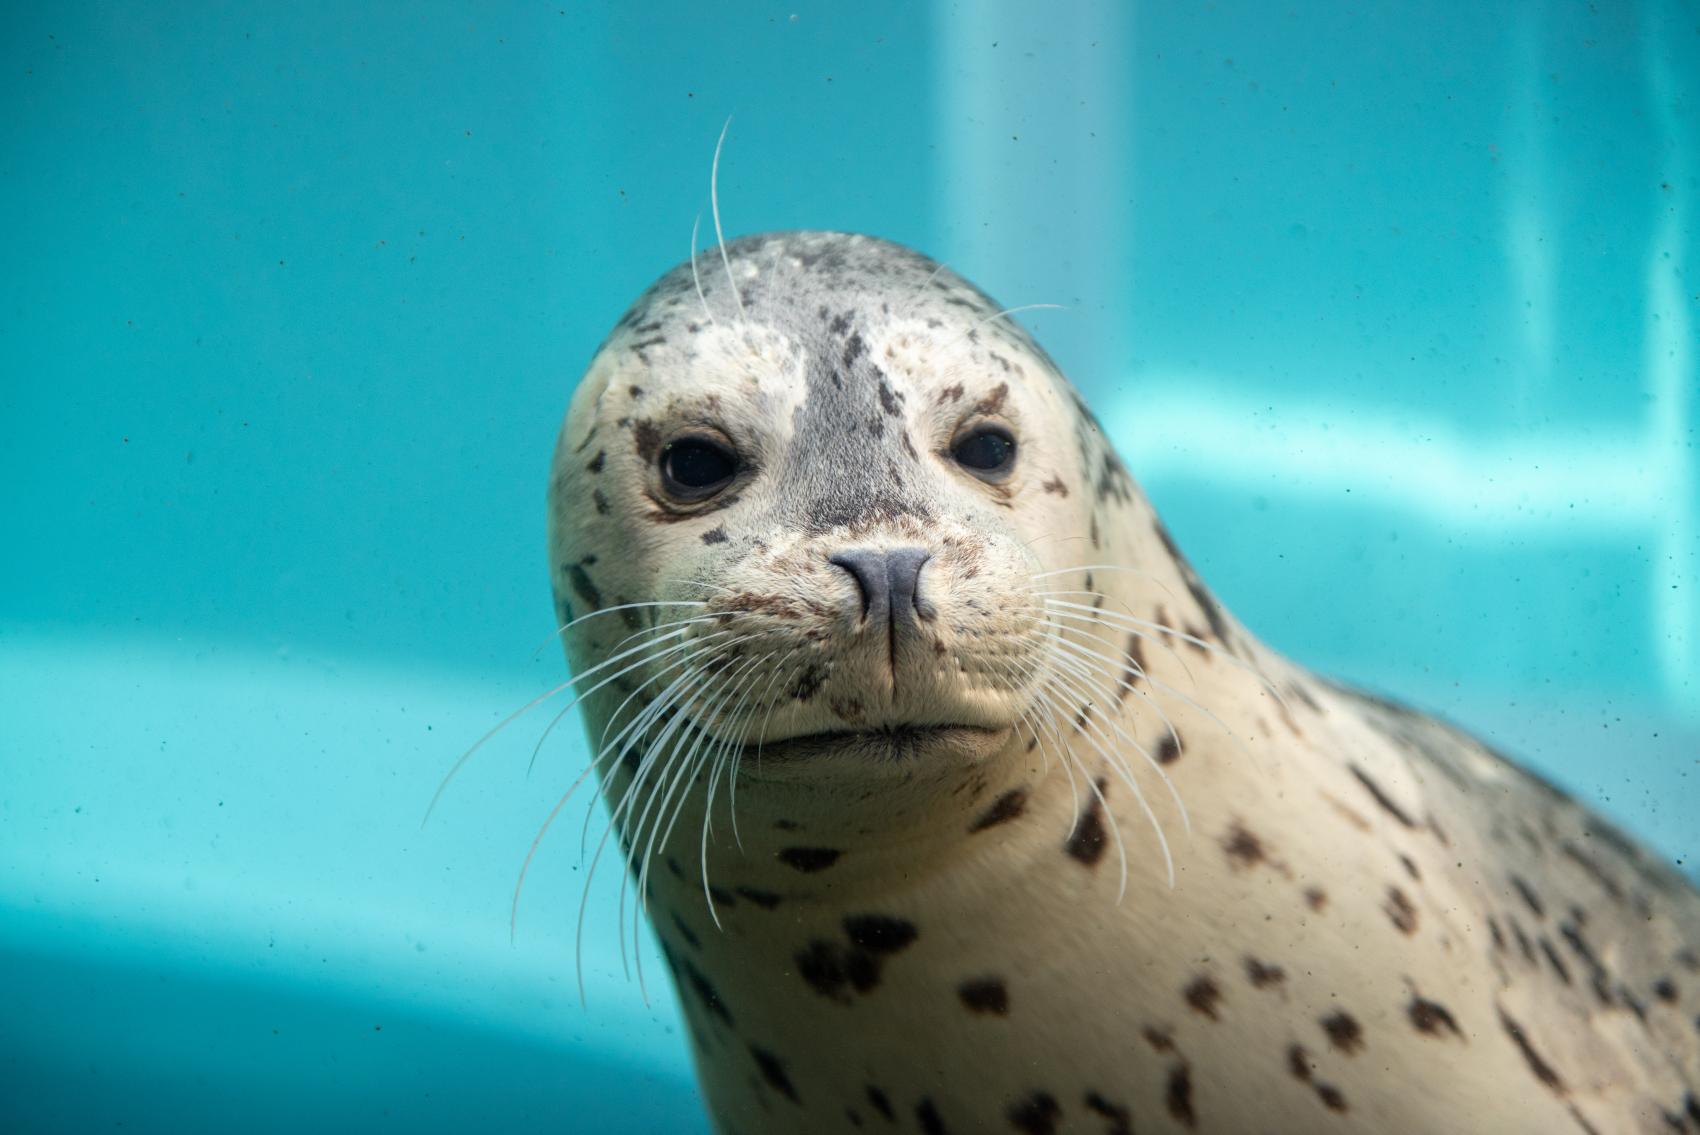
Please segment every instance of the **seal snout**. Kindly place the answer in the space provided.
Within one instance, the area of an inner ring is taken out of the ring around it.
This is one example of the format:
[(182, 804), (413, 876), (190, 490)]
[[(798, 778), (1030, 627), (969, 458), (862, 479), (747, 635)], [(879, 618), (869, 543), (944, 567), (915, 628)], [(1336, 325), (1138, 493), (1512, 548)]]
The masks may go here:
[(857, 583), (862, 602), (862, 616), (865, 623), (874, 626), (889, 624), (893, 638), (916, 631), (919, 621), (929, 621), (936, 617), (936, 608), (920, 594), (919, 580), (922, 567), (931, 557), (931, 553), (923, 548), (906, 547), (883, 550), (852, 549), (836, 553), (828, 557), (830, 563), (845, 570)]

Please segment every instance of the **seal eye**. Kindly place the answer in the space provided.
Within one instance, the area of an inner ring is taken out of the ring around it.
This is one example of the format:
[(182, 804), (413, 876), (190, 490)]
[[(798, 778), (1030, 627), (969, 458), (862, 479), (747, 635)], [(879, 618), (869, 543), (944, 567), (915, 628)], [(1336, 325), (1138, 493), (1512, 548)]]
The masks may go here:
[(678, 439), (664, 446), (660, 459), (660, 469), (664, 488), (668, 494), (680, 500), (693, 502), (706, 499), (723, 489), (734, 477), (738, 469), (737, 457), (725, 446), (708, 438), (691, 436)]
[(961, 438), (952, 447), (952, 455), (959, 464), (982, 478), (995, 478), (1007, 473), (1013, 465), (1016, 453), (1016, 440), (1006, 429), (998, 426), (982, 426)]

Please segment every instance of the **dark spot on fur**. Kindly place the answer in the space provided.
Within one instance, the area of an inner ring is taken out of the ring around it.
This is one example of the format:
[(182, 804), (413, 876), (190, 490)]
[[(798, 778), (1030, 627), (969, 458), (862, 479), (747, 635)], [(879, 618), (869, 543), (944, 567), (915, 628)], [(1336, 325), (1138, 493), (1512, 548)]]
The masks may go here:
[(750, 1051), (764, 1079), (772, 1087), (794, 1103), (801, 1103), (782, 1063), (772, 1053), (751, 1044)]
[(593, 489), (592, 494), (593, 506), (598, 514), (605, 515), (611, 511), (611, 506), (605, 494), (599, 489)]
[(958, 994), (964, 1005), (973, 1013), (1007, 1016), (1009, 1008), (1007, 988), (1001, 979), (994, 977), (965, 980), (958, 988)]
[(1328, 897), (1326, 893), (1321, 887), (1308, 887), (1304, 892), (1304, 898), (1307, 906), (1313, 911), (1319, 912), (1323, 910), (1327, 903)]
[(1507, 914), (1507, 920), (1524, 958), (1531, 965), (1537, 965), (1537, 957), (1532, 942), (1515, 918)]
[(1167, 1031), (1148, 1026), (1142, 1030), (1142, 1035), (1155, 1051), (1162, 1053), (1172, 1052), (1174, 1048), (1173, 1038)]
[(1509, 878), (1512, 885), (1528, 908), (1539, 918), (1545, 918), (1544, 907), (1538, 896), (1527, 882), (1520, 877), (1514, 875)]
[(994, 415), (1000, 412), (1006, 402), (1009, 391), (1008, 383), (999, 383), (988, 395), (974, 406), (972, 413), (983, 415)]
[(1315, 1087), (1319, 1098), (1329, 1110), (1337, 1112), (1344, 1112), (1348, 1109), (1342, 1092), (1332, 1085), (1318, 1083)]
[(941, 390), (936, 397), (936, 402), (955, 401), (959, 400), (964, 396), (965, 390), (963, 384), (957, 383)]
[(1216, 1010), (1222, 996), (1220, 989), (1210, 977), (1200, 975), (1183, 990), (1183, 997), (1190, 1008), (1212, 1020), (1219, 1019)]
[(916, 1118), (924, 1135), (947, 1135), (947, 1130), (935, 1106), (930, 1099), (922, 1099), (916, 1107)]
[(1161, 765), (1171, 764), (1181, 756), (1182, 748), (1177, 735), (1173, 733), (1165, 733), (1159, 741), (1153, 756), (1155, 761)]
[(773, 892), (741, 886), (735, 889), (737, 894), (765, 910), (772, 910), (782, 903), (782, 896)]
[(1569, 970), (1548, 938), (1542, 936), (1539, 940), (1539, 945), (1542, 952), (1555, 972), (1565, 985), (1571, 985), (1572, 981)]
[(676, 929), (687, 944), (694, 949), (700, 949), (700, 940), (697, 936), (682, 920), (675, 912), (671, 917)]
[(1450, 1031), (1457, 1039), (1463, 1039), (1463, 1035), (1452, 1014), (1441, 1004), (1414, 994), (1407, 1007), (1408, 1016), (1416, 1030), (1426, 1035), (1439, 1036), (1444, 1031)]
[(1667, 976), (1655, 981), (1652, 986), (1653, 993), (1658, 999), (1668, 1004), (1673, 1004), (1677, 1002), (1679, 995), (1677, 988), (1673, 980)]
[(1313, 1065), (1307, 1050), (1296, 1044), (1289, 1047), (1287, 1053), (1288, 1070), (1292, 1076), (1302, 1082), (1310, 1082), (1313, 1071)]
[(895, 1115), (888, 1098), (881, 1089), (873, 1085), (867, 1085), (865, 1090), (868, 1101), (875, 1111), (888, 1121), (895, 1121)]
[(568, 570), (570, 584), (575, 593), (585, 602), (590, 610), (599, 610), (602, 605), (602, 597), (588, 574), (581, 565), (574, 564)]
[(599, 450), (594, 458), (586, 465), (586, 469), (592, 473), (600, 473), (603, 469), (605, 465), (606, 454), (604, 450)]
[(1055, 476), (1041, 485), (1042, 491), (1048, 494), (1053, 494), (1068, 497), (1068, 489), (1060, 477)]
[(1265, 853), (1260, 840), (1236, 820), (1222, 840), (1222, 845), (1230, 860), (1237, 868), (1250, 868), (1265, 859)]
[(1009, 1106), (1007, 1115), (1013, 1128), (1028, 1135), (1055, 1135), (1057, 1122), (1061, 1115), (1061, 1109), (1056, 1099), (1048, 1093), (1037, 1091)]
[(968, 830), (970, 834), (979, 832), (1019, 817), (1024, 811), (1028, 793), (1027, 788), (1017, 788), (1006, 792), (997, 798), (989, 808), (973, 821)]
[(1600, 1004), (1610, 1006), (1614, 1001), (1607, 971), (1586, 940), (1578, 926), (1568, 923), (1559, 925), (1560, 934), (1588, 971), (1591, 985)]
[(902, 395), (893, 391), (883, 373), (879, 373), (878, 385), (877, 390), (883, 412), (888, 416), (895, 417), (899, 416), (901, 412)]
[(1563, 1094), (1565, 1090), (1564, 1084), (1556, 1072), (1539, 1054), (1533, 1047), (1522, 1027), (1500, 1007), (1498, 1013), (1503, 1028), (1514, 1043), (1538, 1080), (1557, 1094)]
[(1415, 932), (1417, 925), (1417, 910), (1399, 887), (1389, 885), (1387, 892), (1387, 900), (1383, 908), (1396, 928), (1403, 934), (1410, 935)]
[(1348, 766), (1350, 770), (1381, 808), (1407, 828), (1413, 828), (1417, 826), (1408, 814), (1386, 794), (1384, 790), (1363, 769), (1353, 764)]
[(703, 543), (710, 545), (724, 543), (729, 539), (723, 526), (718, 526), (702, 534), (701, 539)]
[(823, 940), (813, 940), (793, 957), (799, 976), (818, 994), (830, 1000), (848, 1004), (849, 996), (846, 987), (852, 983), (844, 951), (835, 943)]
[(653, 422), (646, 420), (639, 420), (633, 426), (634, 445), (637, 453), (646, 464), (654, 461), (658, 456), (662, 443), (660, 432)]
[[(1064, 848), (1067, 854), (1084, 865), (1090, 867), (1095, 866), (1103, 856), (1107, 843), (1107, 832), (1101, 816), (1101, 806), (1098, 795), (1094, 794), (1081, 814), (1078, 821), (1065, 842)], [(1100, 794), (1103, 790), (1105, 782), (1101, 778), (1096, 782)]]
[(807, 701), (817, 693), (827, 676), (827, 668), (811, 663), (791, 685), (788, 691), (789, 695), (796, 700)]
[(801, 847), (787, 847), (776, 853), (778, 859), (796, 870), (805, 873), (815, 873), (832, 867), (844, 853), (840, 849)]
[(860, 915), (846, 917), (843, 922), (844, 928), (851, 941), (857, 946), (876, 954), (891, 954), (899, 952), (910, 946), (919, 935), (914, 924), (905, 919), (883, 915)]
[[(1137, 688), (1140, 681), (1146, 675), (1143, 648), (1143, 638), (1138, 632), (1129, 635), (1124, 652), (1122, 671), (1118, 681), (1115, 697), (1118, 703)], [(1092, 578), (1089, 572), (1085, 582), (1086, 590), (1092, 591)], [(1101, 601), (1102, 596), (1093, 602), (1095, 607)]]
[(699, 970), (687, 961), (681, 964), (689, 986), (708, 1011), (729, 1026), (733, 1024), (733, 1018), (714, 986)]
[(1285, 979), (1285, 971), (1281, 966), (1262, 962), (1252, 957), (1246, 957), (1245, 962), (1246, 973), (1254, 988), (1262, 989), (1281, 984)]
[(1420, 881), (1421, 875), (1416, 863), (1408, 855), (1400, 854), (1399, 858), (1403, 867), (1413, 881)]
[(1363, 1031), (1360, 1025), (1350, 1014), (1343, 1011), (1339, 1011), (1320, 1019), (1319, 1023), (1331, 1044), (1336, 1050), (1349, 1055), (1354, 1054), (1364, 1048)]
[(1193, 1106), (1189, 1066), (1183, 1062), (1173, 1066), (1169, 1073), (1166, 1090), (1166, 1106), (1170, 1115), (1185, 1127), (1192, 1128), (1196, 1126), (1196, 1117)]
[(1116, 1104), (1094, 1091), (1087, 1091), (1084, 1100), (1086, 1109), (1107, 1120), (1103, 1135), (1133, 1135), (1130, 1111), (1126, 1107)]

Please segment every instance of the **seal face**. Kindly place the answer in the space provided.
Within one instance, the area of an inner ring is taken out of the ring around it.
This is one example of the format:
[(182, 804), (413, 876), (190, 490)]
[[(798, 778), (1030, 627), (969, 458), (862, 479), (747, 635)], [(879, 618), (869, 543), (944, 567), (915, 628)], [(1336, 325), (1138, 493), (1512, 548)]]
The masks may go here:
[(617, 834), (680, 991), (708, 1104), (720, 1131), (743, 1131), (1660, 1131), (1700, 1129), (1700, 899), (1677, 875), (1562, 795), (1448, 725), (1318, 680), (1261, 645), (1208, 594), (1050, 358), (987, 297), (938, 263), (861, 235), (790, 233), (745, 238), (663, 275), (617, 323), (577, 390), (557, 445), (549, 496), (551, 576), (598, 770)]

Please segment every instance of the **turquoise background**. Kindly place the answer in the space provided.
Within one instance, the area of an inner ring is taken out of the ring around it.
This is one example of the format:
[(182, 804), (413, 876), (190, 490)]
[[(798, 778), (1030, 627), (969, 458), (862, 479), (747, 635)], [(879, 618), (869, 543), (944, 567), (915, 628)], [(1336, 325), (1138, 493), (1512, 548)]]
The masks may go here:
[(540, 721), (523, 723), (478, 755), (425, 830), (417, 822), (442, 772), (484, 729), (564, 676), (550, 634), (541, 509), (550, 446), (574, 382), (607, 328), (650, 278), (685, 256), (720, 126), (732, 115), (720, 189), (728, 234), (792, 227), (867, 230), (942, 257), (1008, 304), (1063, 303), (1027, 318), (1094, 405), (1208, 581), (1254, 631), (1313, 666), (1450, 713), (1604, 808), (1687, 868), (1700, 847), (1700, 236), (1700, 15), (1681, 3), (1432, 5), (588, 4), (11, 5), (0, 16), (0, 533), (0, 1114), (9, 1130), (294, 1130), (306, 1125), (418, 1130), (703, 1131), (671, 992), (652, 980), (648, 1005), (620, 970), (608, 878), (592, 893), (585, 1010), (575, 991), (571, 937), (583, 879), (569, 830), (544, 847), (509, 945), (508, 895), (530, 836), (582, 756), (570, 729), (522, 776)]

